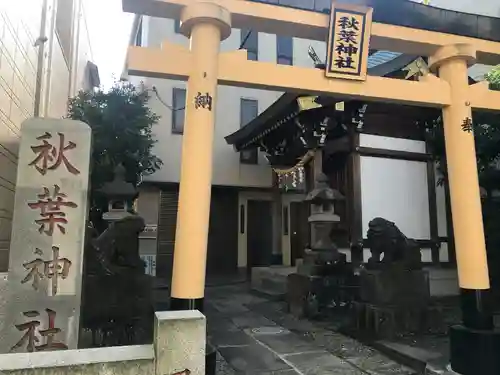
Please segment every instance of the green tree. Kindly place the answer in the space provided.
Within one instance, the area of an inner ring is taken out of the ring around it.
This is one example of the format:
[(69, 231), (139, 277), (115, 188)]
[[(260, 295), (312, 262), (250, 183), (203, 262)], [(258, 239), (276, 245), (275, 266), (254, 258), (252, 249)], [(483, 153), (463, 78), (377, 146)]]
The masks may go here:
[(147, 105), (150, 98), (149, 92), (137, 88), (132, 84), (124, 82), (117, 82), (108, 92), (101, 89), (91, 92), (82, 91), (75, 97), (69, 100), (67, 117), (87, 123), (92, 128), (91, 185), (91, 195), (105, 183), (113, 179), (113, 171), (117, 165), (122, 164), (126, 169), (127, 173), (126, 177), (127, 181), (137, 185), (141, 176), (151, 174), (161, 167), (162, 161), (151, 152), (155, 141), (152, 136), (152, 126), (158, 122), (159, 116), (153, 113)]
[(496, 90), (500, 90), (500, 65), (498, 65), (492, 69), (487, 75), (486, 73), (486, 78), (490, 84), (490, 88)]

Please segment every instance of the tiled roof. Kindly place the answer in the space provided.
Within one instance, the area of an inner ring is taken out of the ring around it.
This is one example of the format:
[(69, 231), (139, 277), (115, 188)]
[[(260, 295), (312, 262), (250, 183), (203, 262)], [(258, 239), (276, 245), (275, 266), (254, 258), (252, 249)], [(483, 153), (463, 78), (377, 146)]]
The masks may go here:
[(371, 68), (376, 66), (390, 61), (402, 55), (403, 54), (395, 52), (387, 51), (378, 51), (368, 57), (368, 68)]

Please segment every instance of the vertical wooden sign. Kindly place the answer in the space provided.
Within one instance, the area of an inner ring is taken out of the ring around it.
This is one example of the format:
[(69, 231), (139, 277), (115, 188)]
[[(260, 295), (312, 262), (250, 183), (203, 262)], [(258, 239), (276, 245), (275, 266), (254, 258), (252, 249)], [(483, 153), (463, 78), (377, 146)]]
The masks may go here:
[(356, 6), (348, 6), (337, 4), (333, 1), (331, 9), (327, 55), (327, 62), (325, 72), (326, 76), (330, 78), (338, 78), (358, 80), (365, 80), (367, 73), (367, 65), (373, 10), (372, 8)]

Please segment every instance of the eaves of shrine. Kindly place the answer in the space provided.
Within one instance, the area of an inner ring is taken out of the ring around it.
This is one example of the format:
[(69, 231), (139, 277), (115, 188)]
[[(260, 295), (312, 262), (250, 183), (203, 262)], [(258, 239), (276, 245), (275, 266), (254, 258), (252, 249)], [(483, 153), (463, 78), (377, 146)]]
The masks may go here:
[[(225, 137), (226, 142), (234, 147), (235, 151), (240, 151), (261, 146), (264, 139), (276, 131), (279, 131), (281, 126), (288, 124), (291, 120), (299, 114), (297, 99), (306, 95), (294, 93), (284, 93), (280, 98), (253, 120), (235, 132)], [(418, 57), (386, 51), (377, 51), (369, 56), (368, 63), (368, 74), (374, 76), (386, 76), (396, 72), (400, 71)], [(318, 101), (324, 103), (324, 105), (334, 105), (335, 101), (339, 102), (343, 100), (337, 100), (324, 97), (320, 97)], [(347, 110), (353, 110), (361, 105), (361, 102), (355, 101), (356, 104)], [(308, 113), (314, 113), (313, 109)]]

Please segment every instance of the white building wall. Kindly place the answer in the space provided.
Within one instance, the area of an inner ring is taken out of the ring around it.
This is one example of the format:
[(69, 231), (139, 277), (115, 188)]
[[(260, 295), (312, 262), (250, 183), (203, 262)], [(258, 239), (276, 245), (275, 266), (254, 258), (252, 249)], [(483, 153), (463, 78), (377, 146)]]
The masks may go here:
[[(369, 222), (376, 217), (381, 217), (394, 222), (407, 237), (419, 240), (431, 240), (427, 168), (426, 162), (390, 159), (378, 157), (360, 156), (362, 215), (362, 225), (363, 235), (366, 236)], [(364, 134), (360, 134), (360, 146), (391, 150), (421, 153), (425, 153), (425, 142)], [(446, 223), (446, 212), (444, 188), (436, 185), (436, 193), (438, 224), (438, 235), (443, 237), (447, 236)], [(448, 261), (447, 243), (442, 243), (440, 251), (440, 261)], [(422, 262), (432, 262), (432, 255), (430, 249), (422, 249)], [(364, 254), (364, 260), (368, 260), (370, 253), (366, 248)], [(440, 177), (436, 170), (436, 181)]]

